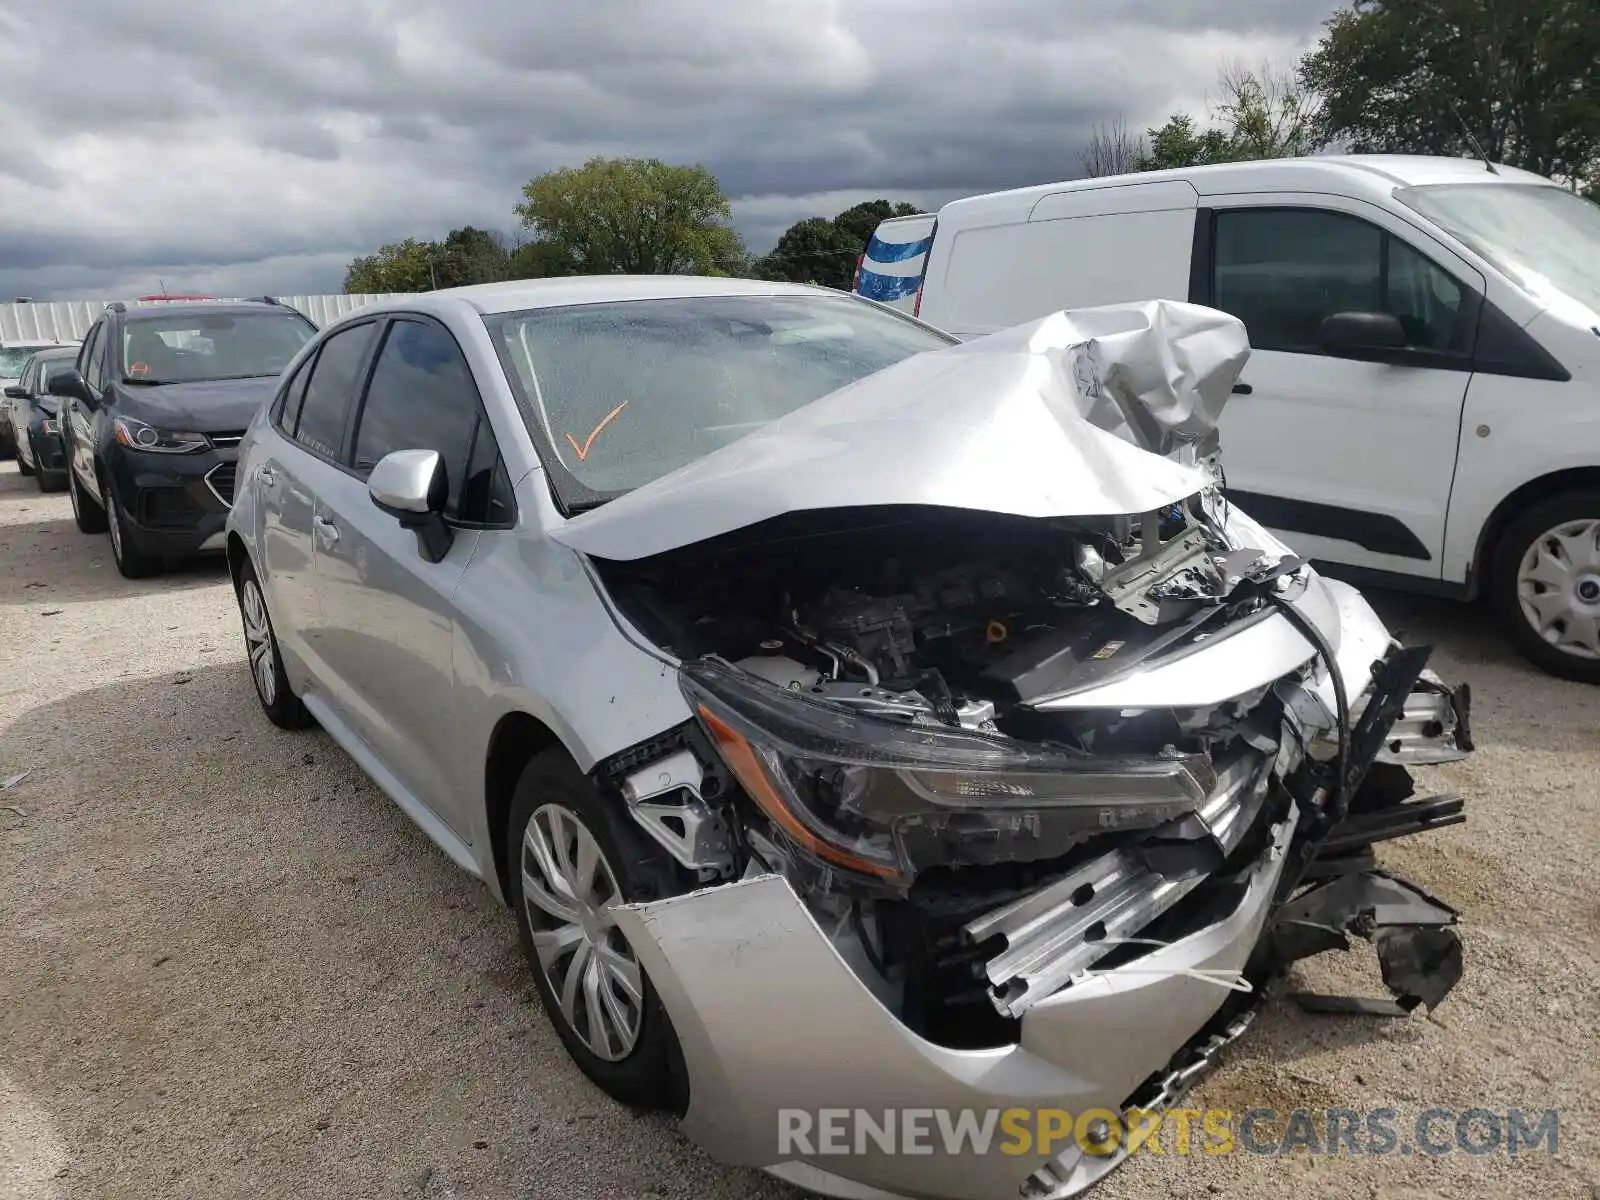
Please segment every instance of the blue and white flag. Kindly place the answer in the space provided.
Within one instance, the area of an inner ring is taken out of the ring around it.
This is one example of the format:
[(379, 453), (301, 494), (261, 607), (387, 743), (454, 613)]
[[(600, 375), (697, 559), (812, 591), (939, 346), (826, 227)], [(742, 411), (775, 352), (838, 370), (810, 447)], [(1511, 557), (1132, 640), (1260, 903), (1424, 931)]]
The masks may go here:
[(927, 214), (913, 218), (899, 218), (884, 222), (872, 236), (859, 267), (855, 291), (865, 298), (909, 309), (921, 282), (928, 252), (931, 246), (935, 215)]

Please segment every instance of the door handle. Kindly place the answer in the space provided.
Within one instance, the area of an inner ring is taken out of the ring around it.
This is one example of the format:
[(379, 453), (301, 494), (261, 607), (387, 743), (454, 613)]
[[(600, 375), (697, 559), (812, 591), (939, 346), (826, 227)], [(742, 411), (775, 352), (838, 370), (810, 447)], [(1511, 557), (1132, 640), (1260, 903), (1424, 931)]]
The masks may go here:
[(1241, 395), (1249, 395), (1253, 394), (1253, 386), (1242, 381), (1235, 384), (1232, 388), (1232, 394)]
[(320, 515), (315, 515), (313, 519), (313, 525), (316, 531), (329, 543), (336, 543), (339, 539), (339, 532), (337, 526), (330, 520)]

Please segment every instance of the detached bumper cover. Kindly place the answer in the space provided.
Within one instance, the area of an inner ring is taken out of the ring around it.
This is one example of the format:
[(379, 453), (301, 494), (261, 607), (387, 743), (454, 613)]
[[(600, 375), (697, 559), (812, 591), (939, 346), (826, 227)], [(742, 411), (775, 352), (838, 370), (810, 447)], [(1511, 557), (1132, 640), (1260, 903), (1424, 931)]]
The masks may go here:
[[(1086, 1169), (1077, 1147), (1058, 1157), (1002, 1154), (998, 1137), (988, 1153), (887, 1155), (869, 1142), (861, 1154), (815, 1157), (799, 1166), (779, 1155), (780, 1110), (941, 1108), (977, 1110), (1048, 1107), (1121, 1110), (1141, 1085), (1167, 1068), (1235, 993), (1216, 980), (1242, 973), (1261, 939), (1296, 826), (1292, 817), (1277, 825), (1270, 849), (1243, 874), (1244, 896), (1227, 917), (1123, 967), (1087, 977), (1030, 1007), (1021, 1020), (1020, 1044), (982, 1051), (953, 1051), (919, 1038), (885, 1009), (847, 965), (784, 879), (771, 875), (617, 911), (618, 924), (657, 988), (683, 1047), (692, 1094), (683, 1129), (715, 1156), (729, 1163), (765, 1168), (806, 1185), (844, 1194), (843, 1181), (900, 1196), (975, 1200), (1018, 1195), (1046, 1165), (1063, 1178), (1082, 1178)], [(1090, 1159), (1094, 1178), (1115, 1166), (1115, 1158)]]

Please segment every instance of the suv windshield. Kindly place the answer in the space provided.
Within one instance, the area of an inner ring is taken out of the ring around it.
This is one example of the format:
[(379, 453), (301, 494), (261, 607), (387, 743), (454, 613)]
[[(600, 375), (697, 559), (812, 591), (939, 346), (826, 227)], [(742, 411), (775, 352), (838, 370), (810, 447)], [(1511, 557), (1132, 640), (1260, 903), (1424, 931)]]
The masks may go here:
[(156, 384), (277, 376), (316, 330), (298, 312), (276, 311), (171, 315), (130, 318), (123, 333), (122, 375), (126, 381)]
[(920, 352), (946, 348), (953, 340), (863, 301), (839, 295), (723, 296), (640, 300), (525, 311), (486, 318), (535, 440), (541, 444), (558, 494), (571, 511), (611, 499), (685, 465), (822, 396)]
[(0, 348), (0, 378), (11, 380), (19, 379), (29, 358), (35, 353), (54, 347), (47, 345), (36, 345), (14, 346)]
[(1432, 221), (1492, 263), (1531, 294), (1547, 303), (1574, 300), (1600, 315), (1600, 205), (1555, 186), (1503, 184), (1450, 184), (1403, 189), (1395, 194), (1401, 202)]

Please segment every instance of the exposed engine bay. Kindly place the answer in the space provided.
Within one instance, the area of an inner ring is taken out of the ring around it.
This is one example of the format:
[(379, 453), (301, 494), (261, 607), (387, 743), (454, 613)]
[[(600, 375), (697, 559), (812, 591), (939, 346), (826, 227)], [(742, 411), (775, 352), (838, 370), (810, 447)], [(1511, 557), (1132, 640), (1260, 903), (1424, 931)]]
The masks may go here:
[[(730, 763), (732, 776), (687, 796), (680, 814), (630, 777), (628, 795), (654, 805), (648, 819), (697, 833), (701, 858), (679, 838), (680, 863), (724, 879), (758, 864), (790, 878), (907, 1025), (943, 1044), (973, 1048), (1012, 1039), (1021, 1013), (1092, 968), (1103, 971), (1216, 919), (1237, 896), (1239, 872), (1256, 860), (1290, 807), (1331, 817), (1353, 806), (1331, 777), (1352, 764), (1336, 709), (1307, 685), (1332, 678), (1314, 650), (1295, 670), (1215, 705), (1046, 710), (1042, 704), (1192, 655), (1285, 611), (1315, 577), (1294, 557), (1247, 546), (1214, 492), (1139, 518), (1037, 521), (992, 514), (900, 509), (801, 514), (639, 562), (598, 564), (610, 595), (642, 632), (676, 657), (711, 738), (697, 761)], [(1407, 742), (1408, 762), (1457, 758), (1464, 710), (1422, 667), (1426, 653), (1401, 652), (1402, 704), (1428, 706), (1432, 738)], [(1395, 803), (1409, 798), (1403, 767), (1386, 762), (1381, 773)], [(1396, 718), (1364, 695), (1347, 717)], [(752, 803), (733, 811), (704, 803), (742, 790)], [(1458, 819), (1458, 803), (1428, 810), (1429, 824)], [(1392, 755), (1380, 730), (1368, 761)], [(837, 735), (861, 742), (841, 754)]]

